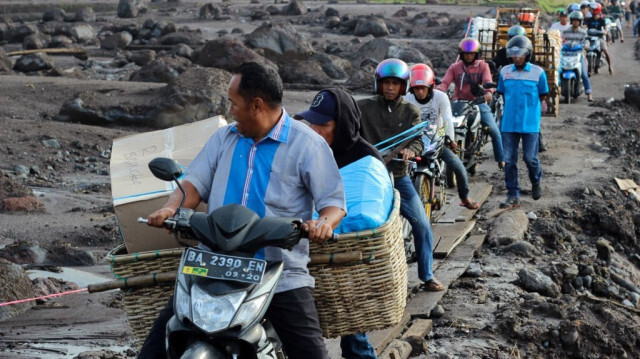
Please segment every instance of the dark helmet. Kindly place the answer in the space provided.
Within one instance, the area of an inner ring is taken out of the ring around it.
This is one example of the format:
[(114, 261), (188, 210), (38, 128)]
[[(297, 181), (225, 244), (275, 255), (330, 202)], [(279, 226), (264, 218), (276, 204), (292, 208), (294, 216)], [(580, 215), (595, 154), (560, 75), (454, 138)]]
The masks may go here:
[(527, 62), (530, 61), (531, 56), (533, 51), (533, 47), (531, 42), (529, 38), (525, 36), (521, 35), (517, 35), (508, 41), (506, 46), (507, 52), (507, 57), (520, 57), (525, 56)]
[(525, 35), (526, 37), (526, 32), (525, 28), (519, 25), (513, 25), (515, 26), (511, 26), (508, 30), (508, 38), (510, 39), (518, 35)]
[(481, 45), (479, 41), (473, 38), (464, 38), (459, 44), (459, 50), (460, 58), (464, 61), (463, 53), (474, 53), (475, 55), (474, 61), (480, 58)]
[(381, 90), (380, 81), (385, 78), (392, 77), (401, 80), (403, 84), (400, 95), (406, 95), (409, 82), (410, 74), (408, 65), (402, 60), (395, 58), (391, 58), (381, 61), (376, 68), (374, 88), (375, 93), (382, 94)]
[(570, 13), (569, 18), (570, 22), (573, 22), (573, 20), (579, 20), (581, 25), (584, 18), (584, 16), (581, 11), (574, 11)]

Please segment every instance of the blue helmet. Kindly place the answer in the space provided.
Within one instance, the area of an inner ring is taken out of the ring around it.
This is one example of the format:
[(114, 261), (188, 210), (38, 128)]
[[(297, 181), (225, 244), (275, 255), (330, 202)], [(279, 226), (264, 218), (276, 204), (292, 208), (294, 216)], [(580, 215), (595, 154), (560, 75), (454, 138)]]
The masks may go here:
[(375, 75), (374, 92), (380, 94), (381, 90), (379, 83), (382, 79), (389, 77), (397, 78), (403, 82), (403, 85), (401, 91), (401, 95), (405, 95), (409, 84), (410, 72), (408, 65), (402, 60), (395, 58), (389, 58), (379, 63), (376, 68)]
[(580, 5), (577, 3), (571, 3), (567, 8), (567, 12), (570, 14), (574, 11), (580, 11)]

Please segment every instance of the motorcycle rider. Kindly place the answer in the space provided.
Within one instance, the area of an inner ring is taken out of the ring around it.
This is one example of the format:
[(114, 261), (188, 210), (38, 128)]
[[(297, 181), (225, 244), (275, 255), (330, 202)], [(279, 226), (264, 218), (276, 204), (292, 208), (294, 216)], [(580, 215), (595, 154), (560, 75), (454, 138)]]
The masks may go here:
[[(240, 65), (234, 72), (229, 84), (228, 96), (231, 103), (229, 111), (236, 121), (216, 131), (186, 170), (182, 185), (186, 192), (184, 208), (194, 208), (202, 201), (207, 203), (209, 212), (226, 204), (237, 203), (251, 209), (260, 216), (296, 217), (304, 219), (303, 229), (309, 232), (309, 240), (322, 242), (329, 239), (344, 215), (346, 206), (342, 181), (330, 149), (324, 140), (305, 125), (291, 119), (281, 104), (283, 88), (278, 72), (269, 66), (251, 62)], [(266, 314), (281, 340), (288, 358), (307, 359), (312, 358), (329, 359), (312, 294), (313, 280), (306, 267), (309, 260), (309, 243), (304, 238), (290, 251), (273, 247), (266, 247), (263, 255), (266, 260), (284, 260), (284, 270), (275, 294)], [(155, 322), (141, 350), (139, 358), (165, 358), (165, 325), (174, 313), (171, 300)], [(183, 197), (181, 191), (175, 191), (163, 207), (148, 216), (149, 225), (162, 227), (164, 220), (173, 216)], [(314, 205), (324, 222), (311, 220)]]
[[(324, 138), (333, 151), (333, 155), (339, 168), (346, 166), (366, 156), (371, 156), (384, 163), (379, 151), (360, 136), (359, 131), (361, 127), (361, 112), (356, 102), (350, 94), (341, 88), (329, 88), (321, 91), (315, 96), (309, 109), (294, 116), (294, 118), (306, 120), (314, 131)], [(341, 341), (342, 357), (346, 359), (376, 359), (375, 350), (369, 341), (368, 334), (360, 332), (342, 337)]]
[[(492, 60), (496, 66), (497, 70), (504, 66), (512, 63), (511, 58), (507, 57), (507, 53), (506, 46), (497, 51), (495, 56)], [(515, 36), (522, 35), (526, 36), (526, 32), (525, 28), (519, 25), (514, 25), (509, 28), (507, 34), (507, 40), (509, 40)]]
[(545, 72), (541, 67), (528, 63), (534, 50), (531, 41), (525, 36), (516, 36), (507, 42), (507, 55), (513, 59), (513, 65), (504, 67), (500, 72), (497, 91), (505, 96), (505, 107), (501, 127), (506, 161), (505, 174), (505, 183), (508, 191), (506, 200), (500, 204), (501, 208), (519, 207), (520, 187), (518, 182), (517, 155), (520, 140), (522, 140), (523, 158), (526, 163), (532, 187), (531, 195), (534, 200), (538, 200), (542, 194), (541, 182), (542, 172), (537, 156), (538, 152), (538, 135), (540, 131), (541, 111), (541, 104), (549, 91)]
[(581, 11), (583, 15), (583, 19), (588, 19), (592, 17), (591, 9), (589, 1), (581, 1), (580, 6), (580, 11)]
[(561, 35), (565, 30), (570, 29), (571, 25), (569, 22), (569, 15), (566, 9), (562, 8), (557, 11), (558, 20), (559, 21), (555, 22), (550, 26), (549, 31), (556, 30), (560, 31)]
[[(389, 58), (379, 63), (376, 68), (374, 87), (376, 96), (359, 100), (357, 103), (362, 113), (362, 127), (359, 134), (369, 143), (376, 144), (407, 130), (421, 122), (420, 112), (418, 108), (404, 100), (402, 96), (407, 92), (409, 77), (409, 68), (404, 61), (394, 58)], [(423, 282), (422, 287), (428, 291), (441, 291), (445, 288), (435, 277), (432, 270), (433, 258), (433, 237), (430, 224), (420, 198), (413, 185), (408, 175), (408, 163), (401, 163), (390, 161), (387, 167), (394, 175), (394, 186), (401, 194), (401, 214), (408, 220), (411, 225), (418, 262), (418, 277)], [(421, 137), (417, 135), (401, 152), (404, 160), (413, 158), (423, 150), (423, 143)]]
[(619, 2), (618, 4), (618, 0), (612, 0), (610, 5), (607, 8), (608, 14), (611, 18), (611, 21), (614, 21), (619, 31), (618, 31), (621, 43), (624, 43), (624, 38), (622, 22), (624, 18), (625, 13), (623, 8)]
[(431, 68), (425, 64), (420, 63), (413, 65), (410, 69), (410, 78), (409, 93), (404, 96), (404, 99), (418, 107), (421, 111), (421, 117), (423, 122), (429, 122), (435, 125), (434, 131), (439, 132), (434, 136), (439, 136), (446, 135), (450, 139), (447, 143), (442, 152), (442, 159), (448, 167), (453, 169), (456, 177), (459, 197), (461, 201), (460, 205), (472, 210), (479, 208), (479, 204), (475, 202), (468, 196), (469, 192), (469, 188), (466, 170), (459, 156), (454, 153), (457, 149), (457, 144), (455, 140), (455, 133), (452, 121), (452, 113), (449, 99), (445, 93), (434, 88), (435, 82), (435, 76)]
[(483, 92), (485, 102), (478, 105), (481, 115), (481, 122), (489, 128), (494, 155), (494, 159), (498, 164), (499, 170), (504, 168), (504, 158), (500, 133), (487, 102), (491, 101), (494, 89), (486, 89), (482, 88), (483, 83), (492, 82), (492, 78), (489, 66), (485, 61), (479, 58), (480, 54), (481, 46), (477, 39), (470, 38), (465, 38), (459, 44), (459, 54), (460, 60), (450, 66), (437, 89), (441, 91), (446, 92), (451, 84), (454, 84), (453, 100), (460, 100), (471, 101), (476, 99), (478, 94)]
[[(588, 50), (588, 36), (586, 30), (582, 28), (583, 14), (579, 11), (573, 11), (569, 16), (571, 24), (571, 28), (563, 32), (563, 43), (572, 42), (579, 43), (584, 45), (586, 50)], [(593, 102), (592, 90), (591, 87), (590, 80), (587, 69), (587, 63), (584, 54), (581, 59), (581, 77), (585, 92), (586, 95), (589, 102)]]
[(602, 52), (605, 56), (608, 64), (609, 73), (612, 75), (616, 74), (613, 69), (612, 60), (607, 48), (607, 40), (608, 32), (605, 20), (602, 14), (602, 7), (599, 3), (595, 3), (591, 11), (593, 16), (585, 21), (587, 29), (593, 29), (604, 32), (604, 35), (600, 35), (601, 40), (600, 43), (600, 47)]

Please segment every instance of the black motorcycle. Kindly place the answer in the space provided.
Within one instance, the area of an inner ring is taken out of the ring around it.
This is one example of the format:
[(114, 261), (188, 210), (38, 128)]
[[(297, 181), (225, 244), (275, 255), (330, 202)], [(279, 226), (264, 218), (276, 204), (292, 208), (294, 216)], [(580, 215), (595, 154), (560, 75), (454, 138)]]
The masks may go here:
[(443, 133), (438, 133), (438, 129), (432, 129), (432, 133), (423, 136), (424, 144), (425, 148), (423, 154), (414, 158), (415, 164), (411, 176), (415, 189), (419, 195), (426, 212), (427, 218), (432, 219), (433, 211), (438, 210), (444, 205), (445, 201), (446, 175), (446, 164), (442, 158), (442, 154), (446, 141), (446, 137)]
[[(166, 347), (169, 358), (272, 358), (284, 358), (279, 337), (268, 320), (264, 318), (284, 268), (283, 261), (271, 262), (254, 258), (258, 251), (267, 246), (291, 249), (306, 235), (301, 228), (303, 221), (298, 218), (259, 217), (251, 210), (235, 203), (221, 207), (208, 214), (182, 208), (182, 202), (174, 217), (164, 221), (165, 226), (176, 233), (176, 238), (196, 239), (207, 248), (188, 247), (181, 258), (174, 293), (174, 315), (166, 326)], [(175, 161), (165, 158), (156, 158), (148, 164), (155, 177), (167, 181), (175, 181), (182, 192), (184, 201), (184, 191), (177, 179), (181, 176), (182, 171)], [(189, 245), (178, 239), (183, 246)], [(140, 218), (139, 222), (147, 222)]]

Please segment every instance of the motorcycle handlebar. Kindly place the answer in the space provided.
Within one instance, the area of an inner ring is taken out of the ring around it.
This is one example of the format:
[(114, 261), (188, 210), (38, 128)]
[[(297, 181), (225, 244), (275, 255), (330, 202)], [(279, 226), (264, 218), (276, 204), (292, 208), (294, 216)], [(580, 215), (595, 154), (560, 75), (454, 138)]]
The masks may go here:
[[(165, 220), (164, 221), (165, 227), (169, 228), (170, 229), (175, 230), (178, 222), (174, 219), (173, 218), (169, 218)], [(327, 240), (327, 243), (336, 243), (339, 239), (340, 235), (334, 232), (331, 234), (331, 238)], [(141, 223), (148, 224), (148, 219), (146, 219), (142, 217), (138, 217), (137, 219), (137, 223)], [(309, 234), (308, 231), (301, 230), (302, 237), (307, 238)]]

